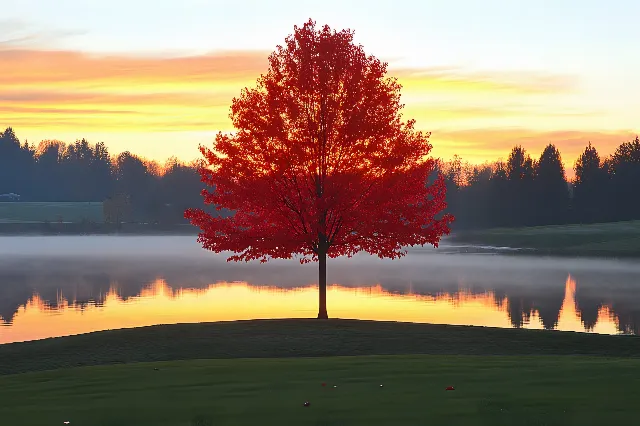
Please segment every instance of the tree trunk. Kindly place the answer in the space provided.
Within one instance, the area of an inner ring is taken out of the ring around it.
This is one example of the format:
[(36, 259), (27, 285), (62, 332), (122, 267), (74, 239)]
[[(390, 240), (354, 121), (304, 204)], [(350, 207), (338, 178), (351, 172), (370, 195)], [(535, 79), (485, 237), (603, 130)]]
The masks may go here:
[(318, 284), (319, 296), (319, 304), (318, 319), (328, 319), (326, 304), (326, 295), (327, 287), (326, 272), (327, 252), (326, 248), (323, 247), (318, 250), (319, 270), (319, 280)]

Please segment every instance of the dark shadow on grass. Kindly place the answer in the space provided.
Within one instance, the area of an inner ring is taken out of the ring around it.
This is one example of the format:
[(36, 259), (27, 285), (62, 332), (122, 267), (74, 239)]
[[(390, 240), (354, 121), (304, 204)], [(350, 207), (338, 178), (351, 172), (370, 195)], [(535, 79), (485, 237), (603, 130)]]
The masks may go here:
[(439, 355), (581, 355), (615, 357), (640, 357), (640, 336), (615, 336), (568, 332), (389, 322), (348, 320), (287, 319), (283, 320), (257, 320), (208, 323), (164, 325), (106, 331), (35, 341), (0, 345), (0, 375), (82, 366), (195, 359), (272, 358), (377, 355), (428, 354)]
[(190, 426), (214, 426), (214, 424), (213, 419), (209, 416), (202, 415), (198, 415), (194, 417), (193, 417), (190, 422)]

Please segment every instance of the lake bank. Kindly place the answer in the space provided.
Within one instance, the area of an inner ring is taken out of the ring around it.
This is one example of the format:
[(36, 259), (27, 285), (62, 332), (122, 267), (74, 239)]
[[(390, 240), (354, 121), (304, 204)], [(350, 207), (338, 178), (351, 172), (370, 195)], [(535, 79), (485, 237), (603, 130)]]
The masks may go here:
[[(443, 237), (441, 247), (449, 250), (453, 249), (462, 253), (489, 253), (588, 257), (635, 258), (640, 257), (640, 220), (597, 224), (577, 224), (512, 228), (501, 228), (453, 231), (451, 235)], [(89, 222), (66, 222), (62, 223), (48, 222), (0, 222), (0, 236), (59, 236), (90, 235), (157, 236), (197, 236), (199, 229), (189, 224), (153, 224), (135, 223), (113, 224)]]
[(509, 248), (504, 252), (518, 254), (533, 254), (567, 256), (602, 257), (627, 257), (631, 258), (640, 257), (640, 221), (626, 221), (609, 223), (560, 225), (516, 228), (497, 228), (493, 229), (461, 231), (453, 233), (447, 240), (452, 243)]
[(176, 236), (197, 236), (199, 229), (189, 224), (156, 224), (134, 223), (123, 223), (119, 225), (110, 223), (84, 222), (4, 222), (0, 221), (0, 236), (52, 236), (59, 235), (64, 236), (87, 235), (128, 235), (151, 236), (178, 235)]
[[(65, 422), (87, 426), (128, 426), (301, 425), (305, 426), (406, 425), (430, 424), (491, 425), (573, 425), (634, 424), (637, 416), (638, 382), (640, 378), (640, 359), (538, 356), (534, 357), (410, 355), (311, 358), (198, 360), (144, 363), (64, 369), (53, 371), (0, 376), (0, 417), (10, 425), (61, 424)], [(454, 391), (444, 390), (453, 385)]]
[(116, 364), (138, 362), (217, 358), (274, 358), (379, 355), (430, 354), (435, 355), (580, 355), (614, 357), (640, 357), (640, 336), (614, 336), (583, 333), (391, 322), (380, 321), (292, 319), (288, 320), (257, 320), (188, 324), (163, 325), (96, 332), (79, 335), (0, 345), (0, 375), (83, 366)]

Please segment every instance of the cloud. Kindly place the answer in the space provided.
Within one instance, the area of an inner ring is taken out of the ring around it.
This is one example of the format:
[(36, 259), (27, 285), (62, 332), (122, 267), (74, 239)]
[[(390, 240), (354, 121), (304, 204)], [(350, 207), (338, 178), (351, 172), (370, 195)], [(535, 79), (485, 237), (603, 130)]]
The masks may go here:
[[(267, 52), (244, 51), (240, 52), (220, 52), (202, 55), (175, 57), (147, 57), (127, 55), (94, 55), (75, 51), (12, 49), (0, 49), (0, 61), (3, 65), (3, 71), (0, 75), (0, 86), (12, 84), (15, 88), (22, 87), (51, 85), (71, 87), (77, 89), (99, 89), (128, 88), (132, 90), (152, 90), (161, 87), (186, 88), (212, 84), (216, 82), (232, 82), (254, 80), (267, 69)], [(135, 87), (141, 83), (146, 87)]]
[(561, 119), (568, 117), (578, 117), (582, 118), (604, 114), (600, 111), (584, 111), (568, 109), (555, 111), (548, 108), (528, 105), (518, 105), (506, 104), (499, 106), (475, 106), (471, 105), (467, 106), (462, 105), (458, 106), (445, 104), (439, 105), (436, 103), (428, 105), (423, 105), (417, 102), (406, 106), (404, 113), (407, 117), (415, 118), (420, 126), (429, 123), (428, 127), (435, 126), (440, 126), (449, 121), (458, 122), (469, 119), (475, 120), (490, 119), (498, 119), (503, 120), (510, 117), (545, 118)]
[[(174, 56), (126, 55), (122, 54), (96, 55), (78, 51), (24, 48), (0, 46), (0, 63), (4, 64), (0, 77), (0, 100), (5, 121), (11, 124), (56, 129), (72, 126), (90, 129), (120, 130), (129, 125), (131, 131), (146, 131), (147, 126), (177, 131), (231, 130), (228, 115), (231, 101), (243, 87), (252, 86), (259, 75), (267, 71), (267, 51), (230, 51), (196, 55)], [(532, 108), (522, 104), (523, 96), (542, 93), (562, 92), (571, 89), (570, 78), (536, 73), (470, 73), (458, 68), (435, 68), (413, 69), (390, 69), (389, 75), (398, 77), (404, 85), (403, 99), (407, 104), (407, 114), (431, 126), (435, 123), (443, 124), (458, 120), (477, 120), (492, 118), (551, 114), (548, 109)], [(513, 96), (497, 104), (489, 105), (472, 96), (478, 95), (495, 100), (496, 92)]]
[(548, 94), (569, 93), (574, 91), (578, 88), (576, 76), (528, 71), (514, 71), (508, 72), (502, 71), (484, 72), (470, 71), (455, 67), (439, 67), (420, 69), (401, 68), (395, 69), (389, 67), (389, 74), (397, 78), (405, 90), (414, 91), (418, 90), (431, 92), (435, 91), (448, 92), (456, 91), (469, 92), (490, 92), (494, 94), (503, 93), (528, 95), (539, 94)]
[(106, 131), (168, 131), (227, 130), (231, 127), (228, 117), (230, 103), (243, 87), (254, 84), (257, 77), (267, 69), (267, 53), (247, 51), (239, 52), (223, 52), (179, 57), (116, 55), (100, 56), (72, 51), (16, 49), (0, 49), (0, 61), (3, 65), (3, 71), (0, 75), (0, 98), (3, 121), (15, 127), (49, 129), (57, 131), (75, 129)]
[[(107, 144), (122, 146), (125, 134), (131, 140), (144, 140), (144, 134), (174, 133), (164, 139), (174, 147), (162, 147), (162, 153), (172, 151), (179, 156), (183, 146), (197, 146), (197, 142), (187, 140), (189, 134), (232, 130), (228, 115), (231, 101), (245, 87), (254, 85), (257, 78), (268, 69), (268, 51), (232, 51), (185, 55), (130, 55), (121, 54), (99, 55), (76, 51), (27, 47), (15, 42), (0, 42), (0, 128), (13, 125), (20, 134), (57, 138), (63, 134), (100, 134)], [(571, 164), (590, 139), (605, 156), (621, 142), (628, 139), (632, 132), (611, 132), (585, 131), (608, 121), (607, 112), (585, 107), (576, 96), (581, 90), (574, 76), (537, 72), (477, 72), (454, 67), (410, 68), (389, 68), (388, 74), (403, 84), (402, 99), (406, 105), (404, 116), (416, 119), (418, 128), (433, 131), (434, 155), (449, 158), (456, 153), (475, 163), (507, 156), (513, 144), (521, 144), (536, 157), (549, 141), (558, 145), (567, 164)], [(157, 150), (150, 135), (144, 148)], [(151, 152), (139, 152), (144, 156), (157, 157)], [(559, 129), (584, 129), (580, 131), (553, 131)], [(597, 123), (588, 128), (580, 124)], [(13, 23), (13, 28), (20, 28), (21, 23)]]
[(229, 107), (232, 98), (237, 95), (236, 91), (226, 90), (220, 90), (212, 92), (201, 92), (197, 93), (185, 92), (126, 93), (99, 91), (72, 92), (53, 90), (24, 91), (8, 90), (0, 93), (0, 102), (12, 103), (16, 105), (29, 106), (52, 105), (60, 106), (75, 105), (100, 105), (106, 107), (119, 107), (135, 105), (139, 106), (150, 105), (181, 106), (194, 108), (198, 107)]
[(78, 30), (42, 29), (35, 31), (32, 29), (35, 25), (30, 25), (27, 21), (16, 19), (0, 19), (0, 49), (5, 50), (15, 48), (20, 48), (35, 47), (42, 48), (46, 46), (52, 47), (58, 42), (69, 37), (86, 34), (86, 31)]

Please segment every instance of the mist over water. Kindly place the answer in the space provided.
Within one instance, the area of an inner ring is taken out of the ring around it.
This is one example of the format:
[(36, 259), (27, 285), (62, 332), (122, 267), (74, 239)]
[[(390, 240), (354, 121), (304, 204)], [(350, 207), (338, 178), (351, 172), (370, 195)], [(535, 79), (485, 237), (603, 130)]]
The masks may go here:
[(133, 255), (144, 257), (166, 256), (175, 257), (211, 256), (210, 252), (202, 249), (193, 236), (84, 236), (75, 235), (71, 236), (0, 236), (0, 256), (20, 257), (25, 256), (33, 257), (42, 256), (71, 256), (107, 258), (116, 257), (129, 257)]
[[(29, 236), (31, 237), (0, 237), (0, 324), (0, 343), (103, 329), (168, 322), (183, 322), (274, 317), (314, 317), (317, 300), (317, 264), (302, 265), (296, 260), (276, 260), (263, 264), (226, 262), (227, 256), (203, 250), (192, 236)], [(328, 263), (328, 282), (332, 285), (328, 299), (330, 316), (340, 317), (499, 326), (570, 329), (603, 332), (637, 332), (640, 313), (640, 267), (638, 262), (601, 259), (577, 259), (489, 254), (463, 254), (445, 242), (438, 248), (410, 248), (408, 255), (399, 260), (381, 259), (363, 253), (351, 258), (330, 259)], [(65, 317), (57, 326), (52, 321), (52, 315)]]

